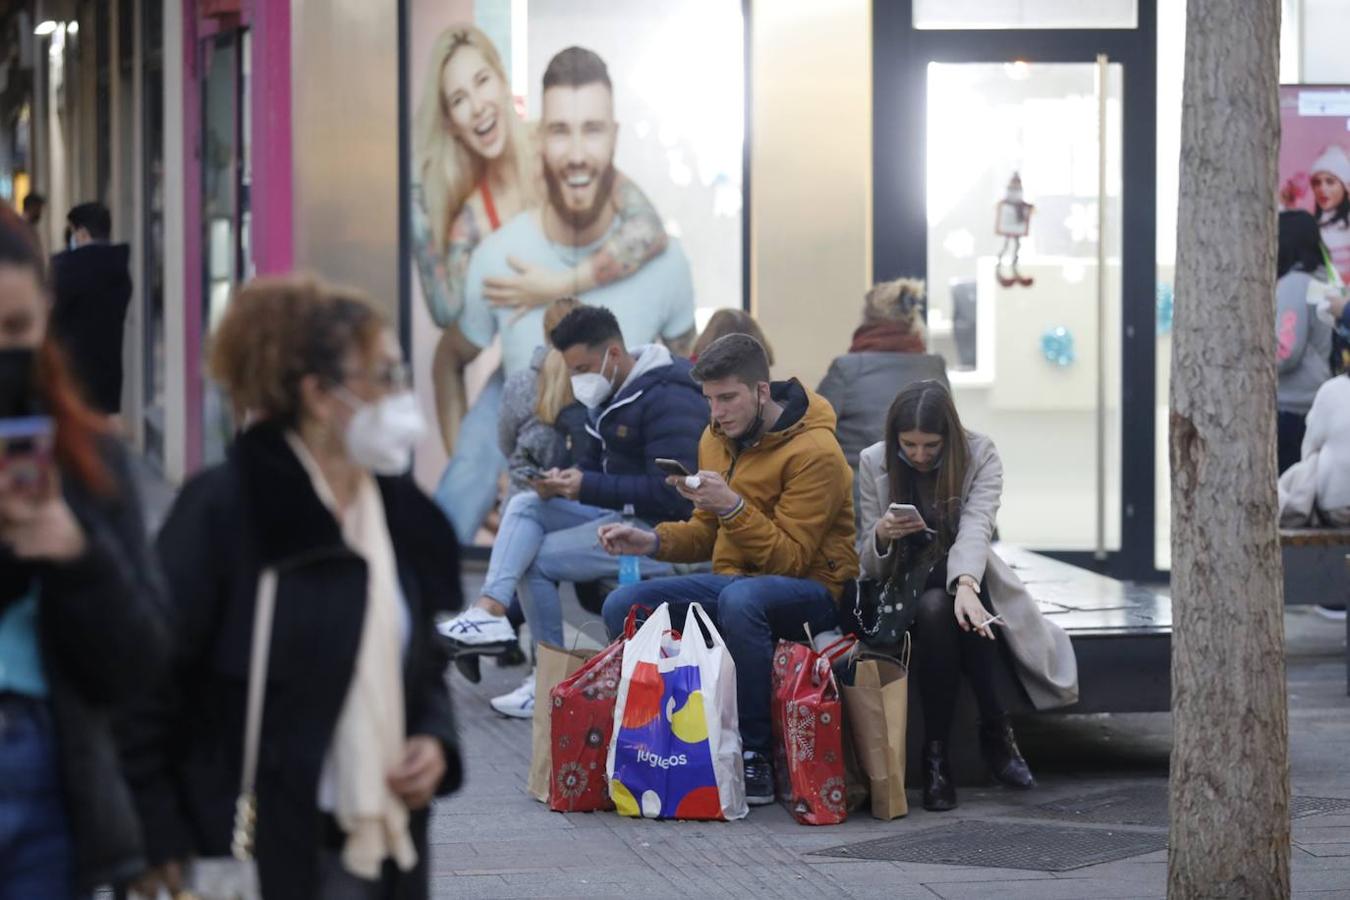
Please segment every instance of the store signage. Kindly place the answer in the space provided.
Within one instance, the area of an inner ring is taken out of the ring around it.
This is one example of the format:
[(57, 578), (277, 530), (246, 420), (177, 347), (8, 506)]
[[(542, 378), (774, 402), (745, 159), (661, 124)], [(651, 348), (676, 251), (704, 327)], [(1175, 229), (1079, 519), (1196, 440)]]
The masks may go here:
[(1319, 91), (1298, 91), (1299, 116), (1326, 116), (1331, 117), (1350, 116), (1350, 90), (1323, 90)]

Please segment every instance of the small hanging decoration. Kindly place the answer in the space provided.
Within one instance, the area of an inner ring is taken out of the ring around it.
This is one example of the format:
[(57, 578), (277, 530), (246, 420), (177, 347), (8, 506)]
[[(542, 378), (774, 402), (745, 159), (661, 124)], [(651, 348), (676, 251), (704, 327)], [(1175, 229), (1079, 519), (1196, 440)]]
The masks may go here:
[(1046, 330), (1041, 338), (1041, 350), (1046, 361), (1060, 368), (1067, 368), (1074, 364), (1076, 357), (1073, 334), (1065, 327), (1059, 326)]
[[(1034, 283), (1032, 278), (1021, 275), (1018, 269), (1018, 259), (1020, 251), (1020, 240), (1028, 235), (1030, 219), (1034, 206), (1024, 201), (1022, 184), (1019, 173), (1014, 172), (1009, 182), (1005, 196), (996, 206), (996, 216), (995, 233), (1005, 239), (998, 258), (996, 276), (1000, 284), (1005, 287), (1020, 285), (1026, 287)], [(1010, 274), (1004, 274), (1005, 258), (1011, 251)]]

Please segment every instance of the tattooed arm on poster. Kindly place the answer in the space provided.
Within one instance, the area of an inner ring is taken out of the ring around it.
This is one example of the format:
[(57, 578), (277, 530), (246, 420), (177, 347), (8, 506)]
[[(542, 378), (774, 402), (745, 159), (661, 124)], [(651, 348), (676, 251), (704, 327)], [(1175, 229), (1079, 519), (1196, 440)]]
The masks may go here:
[(619, 173), (616, 180), (612, 200), (618, 219), (618, 227), (598, 250), (574, 269), (560, 272), (549, 271), (509, 256), (508, 263), (519, 274), (486, 278), (484, 282), (485, 297), (495, 306), (518, 309), (521, 314), (565, 296), (574, 296), (632, 275), (644, 264), (664, 251), (668, 243), (668, 237), (657, 211), (643, 192), (631, 179)]

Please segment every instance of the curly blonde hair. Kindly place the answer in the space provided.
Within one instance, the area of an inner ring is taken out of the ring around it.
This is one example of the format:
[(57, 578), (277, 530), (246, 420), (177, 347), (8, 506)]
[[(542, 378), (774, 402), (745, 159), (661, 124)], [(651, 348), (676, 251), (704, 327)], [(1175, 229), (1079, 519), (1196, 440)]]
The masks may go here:
[(378, 355), (385, 319), (369, 299), (358, 291), (326, 283), (307, 275), (258, 278), (243, 286), (232, 299), (211, 338), (208, 359), (209, 373), (225, 390), (238, 417), (246, 412), (258, 419), (294, 424), (301, 411), (301, 382), (307, 375), (317, 375), (324, 383), (337, 384), (345, 380), (344, 363), (352, 351), (371, 359)]
[(901, 278), (876, 284), (866, 293), (863, 314), (864, 323), (890, 321), (908, 325), (911, 332), (923, 336), (926, 331), (924, 320), (924, 310), (926, 303), (926, 288), (923, 280), (914, 278)]

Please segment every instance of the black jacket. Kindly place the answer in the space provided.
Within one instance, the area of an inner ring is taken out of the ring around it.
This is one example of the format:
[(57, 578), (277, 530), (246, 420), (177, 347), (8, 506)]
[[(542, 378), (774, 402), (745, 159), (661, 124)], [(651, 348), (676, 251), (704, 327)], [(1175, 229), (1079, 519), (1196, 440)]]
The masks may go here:
[[(693, 506), (665, 482), (667, 475), (653, 464), (656, 457), (680, 460), (691, 473), (697, 470), (699, 440), (709, 421), (709, 409), (700, 389), (690, 377), (691, 364), (686, 359), (674, 358), (669, 364), (655, 366), (625, 385), (589, 423), (588, 430), (594, 439), (586, 457), (578, 460), (583, 476), (579, 499), (581, 503), (620, 511), (625, 504), (633, 503), (637, 516), (650, 523), (683, 520), (690, 515)], [(650, 345), (641, 352), (669, 354), (663, 346)]]
[[(277, 427), (261, 423), (238, 438), (226, 462), (194, 478), (184, 487), (157, 542), (175, 614), (171, 676), (133, 710), (125, 751), (128, 773), (144, 824), (151, 862), (228, 854), (240, 776), (252, 623), (259, 575), (264, 568), (277, 567), (278, 583), (257, 781), (257, 861), (266, 897), (314, 897), (323, 819), (316, 802), (320, 772), (351, 681), (365, 614), (367, 565), (344, 544), (337, 521), (315, 494), (309, 477)], [(456, 539), (444, 515), (406, 478), (378, 479), (412, 628), (404, 658), (406, 733), (436, 736), (443, 744), (449, 769), (438, 793), (447, 794), (459, 785), (461, 772), (442, 647), (433, 627), (433, 613), (457, 609), (461, 602)], [(427, 812), (413, 814), (413, 837), (425, 862)], [(419, 865), (420, 885), (411, 896), (425, 894), (425, 869)]]
[(91, 243), (53, 256), (51, 268), (54, 296), (51, 327), (64, 348), (90, 403), (105, 414), (120, 412), (123, 378), (122, 356), (125, 318), (132, 291), (129, 263), (130, 248), (124, 244)]
[(139, 505), (123, 452), (110, 441), (103, 457), (117, 484), (111, 497), (96, 496), (68, 472), (62, 480), (67, 503), (84, 530), (89, 550), (81, 560), (65, 565), (21, 563), (6, 551), (0, 552), (0, 609), (26, 593), (34, 578), (39, 590), (37, 631), (55, 728), (68, 823), (74, 848), (76, 882), (85, 892), (100, 884), (127, 882), (145, 868), (141, 834), (132, 799), (121, 772), (114, 732), (117, 708), (155, 679), (166, 661), (168, 644), (163, 588), (147, 543)]

